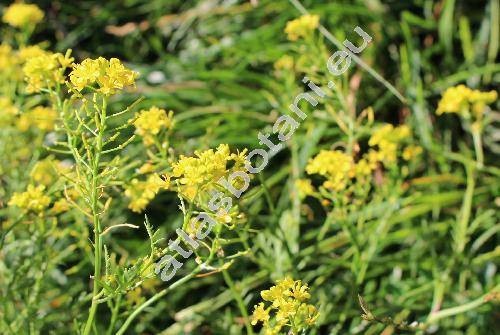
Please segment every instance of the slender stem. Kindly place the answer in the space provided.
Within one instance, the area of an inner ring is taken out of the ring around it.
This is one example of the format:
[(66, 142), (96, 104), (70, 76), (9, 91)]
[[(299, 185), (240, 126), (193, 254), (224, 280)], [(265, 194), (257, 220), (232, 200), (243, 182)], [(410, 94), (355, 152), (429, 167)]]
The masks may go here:
[[(233, 296), (244, 319), (246, 330), (248, 335), (254, 335), (252, 327), (249, 322), (249, 317), (246, 306), (242, 298), (240, 293), (237, 289), (230, 275), (227, 270), (222, 270), (223, 277), (231, 292)], [(221, 266), (223, 265), (222, 259), (220, 262)]]
[[(169, 292), (183, 284), (193, 278), (199, 273), (201, 272), (202, 268), (199, 264), (191, 273), (175, 282), (169, 287), (164, 289), (146, 301), (142, 304), (133, 312), (129, 316), (124, 323), (116, 333), (115, 335), (122, 335), (128, 328), (134, 319), (146, 308), (164, 296)], [(210, 253), (205, 263), (207, 266), (211, 262), (215, 255), (217, 247), (217, 243), (213, 243), (211, 248)], [(217, 240), (221, 231), (217, 230), (215, 240)]]
[(159, 292), (139, 306), (135, 311), (131, 313), (124, 323), (116, 333), (116, 335), (120, 335), (124, 334), (132, 322), (142, 311), (155, 302), (167, 294), (167, 293), (183, 284), (195, 276), (202, 269), (198, 266), (188, 275), (180, 279), (167, 288), (166, 288)]
[(274, 215), (275, 213), (275, 207), (270, 193), (268, 188), (267, 187), (263, 177), (261, 173), (258, 173), (258, 177), (263, 189), (265, 197), (272, 214)]
[(492, 292), (496, 291), (500, 288), (500, 284), (495, 287), (488, 293), (484, 294), (484, 295), (468, 303), (458, 306), (445, 309), (433, 314), (429, 318), (425, 323), (428, 324), (435, 323), (437, 320), (451, 316), (463, 313), (474, 309), (488, 302), (486, 298)]
[[(400, 100), (403, 104), (407, 104), (407, 100), (393, 85), (383, 78), (380, 74), (367, 64), (360, 58), (347, 48), (327, 30), (324, 26), (320, 24), (318, 28), (319, 32), (328, 40), (334, 44), (338, 48), (348, 53), (353, 60), (355, 62), (389, 90), (392, 94)], [(307, 9), (302, 5), (300, 1), (296, 0), (289, 0), (292, 5), (300, 12), (304, 15), (309, 13)]]
[(115, 324), (116, 324), (118, 313), (120, 309), (121, 305), (121, 300), (122, 296), (120, 294), (117, 298), (115, 305), (113, 306), (111, 320), (106, 334), (109, 335), (111, 335), (114, 329)]
[(106, 111), (107, 105), (104, 97), (102, 103), (102, 108), (100, 111), (99, 118), (96, 118), (97, 133), (95, 151), (90, 163), (91, 171), (91, 175), (90, 196), (94, 230), (94, 269), (93, 292), (93, 297), (87, 321), (82, 335), (87, 335), (90, 333), (99, 302), (95, 298), (99, 292), (99, 285), (98, 281), (101, 275), (102, 242), (101, 235), (101, 229), (99, 207), (99, 189), (100, 179), (99, 168), (103, 142), (103, 134), (105, 129)]
[(472, 128), (472, 134), (475, 151), (476, 155), (477, 165), (478, 168), (482, 168), (484, 164), (484, 155), (482, 146), (481, 133), (478, 125), (474, 124), (470, 127)]
[(467, 181), (466, 189), (458, 222), (456, 227), (455, 242), (456, 243), (455, 247), (457, 254), (461, 254), (465, 248), (467, 241), (467, 235), (468, 225), (470, 217), (472, 206), (472, 202), (474, 194), (475, 184), (475, 167), (468, 163), (465, 167), (466, 171)]

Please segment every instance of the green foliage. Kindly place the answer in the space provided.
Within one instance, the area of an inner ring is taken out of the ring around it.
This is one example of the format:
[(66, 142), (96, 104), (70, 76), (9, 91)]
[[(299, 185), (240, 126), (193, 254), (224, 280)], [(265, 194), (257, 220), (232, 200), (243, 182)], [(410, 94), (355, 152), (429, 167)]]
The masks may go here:
[[(262, 300), (259, 293), (287, 276), (309, 284), (312, 303), (320, 313), (308, 334), (494, 334), (498, 328), (500, 237), (498, 208), (500, 204), (499, 127), (498, 101), (487, 106), (479, 123), (454, 113), (436, 115), (437, 104), (447, 88), (461, 84), (484, 92), (497, 87), (500, 80), (499, 47), (499, 1), (422, 0), (408, 1), (301, 1), (311, 14), (317, 14), (335, 40), (361, 43), (353, 28), (358, 25), (374, 39), (359, 55), (364, 65), (351, 64), (350, 70), (338, 78), (329, 73), (325, 62), (339, 48), (318, 31), (295, 42), (287, 41), (286, 24), (302, 14), (287, 0), (229, 1), (207, 0), (195, 1), (162, 0), (92, 1), (36, 1), (47, 17), (34, 31), (30, 41), (62, 53), (72, 48), (76, 64), (88, 57), (118, 57), (141, 75), (136, 81), (137, 91), (106, 97), (98, 92), (69, 92), (64, 82), (39, 94), (25, 94), (20, 64), (14, 65), (17, 80), (5, 69), (0, 74), (0, 333), (10, 334), (230, 334), (258, 333), (260, 328), (249, 323), (254, 305)], [(296, 95), (305, 91), (304, 75), (329, 93), (316, 107), (301, 105), (308, 115), (281, 152), (271, 159), (267, 168), (252, 179), (251, 186), (233, 206), (245, 218), (233, 226), (221, 223), (170, 282), (162, 282), (153, 271), (154, 263), (166, 254), (169, 239), (180, 239), (185, 250), (190, 245), (176, 235), (176, 228), (185, 228), (197, 213), (207, 209), (206, 201), (190, 201), (173, 181), (168, 191), (156, 191), (140, 215), (128, 209), (131, 199), (125, 193), (137, 181), (146, 183), (149, 173), (172, 177), (172, 166), (182, 155), (187, 156), (228, 143), (233, 152), (260, 147), (258, 133), (270, 133), (278, 115), (287, 114)], [(366, 176), (350, 177), (347, 187), (333, 190), (324, 183), (328, 176), (307, 173), (308, 163), (322, 151), (338, 150), (353, 158), (354, 167), (372, 151), (383, 150), (369, 141), (382, 125), (407, 126), (412, 132), (398, 143), (395, 161), (378, 161)], [(43, 192), (52, 199), (43, 215), (10, 205), (12, 197), (38, 182), (33, 171), (38, 161), (51, 160), (57, 176)], [(160, 133), (151, 147), (134, 133), (134, 113), (155, 106), (175, 112), (173, 129)], [(21, 117), (39, 105), (54, 106), (58, 116), (53, 129), (20, 126)], [(29, 36), (3, 26), (2, 41), (21, 48)], [(299, 180), (310, 180), (314, 192), (302, 195)], [(404, 159), (404, 148), (418, 146), (423, 153)], [(71, 209), (61, 212), (54, 211), (56, 200), (65, 199)], [(291, 67), (276, 65), (283, 56), (291, 58)], [(70, 162), (71, 172), (57, 165)], [(151, 172), (141, 173), (146, 163), (151, 165)], [(336, 89), (328, 89), (328, 81), (335, 81)], [(2, 105), (2, 97), (8, 98), (10, 105)]]

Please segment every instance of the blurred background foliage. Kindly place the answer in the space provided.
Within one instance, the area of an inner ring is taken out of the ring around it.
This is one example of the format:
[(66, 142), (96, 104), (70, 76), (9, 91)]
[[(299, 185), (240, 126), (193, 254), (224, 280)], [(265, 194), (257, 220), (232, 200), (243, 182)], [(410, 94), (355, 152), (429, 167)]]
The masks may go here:
[[(358, 24), (375, 39), (362, 55), (365, 62), (398, 88), (408, 101), (402, 103), (377, 81), (358, 67), (352, 66), (349, 78), (358, 78), (360, 83), (350, 82), (358, 112), (372, 105), (376, 121), (409, 124), (426, 152), (412, 181), (412, 193), (387, 190), (387, 198), (375, 199), (348, 217), (349, 224), (365, 226), (357, 232), (366, 252), (362, 261), (369, 265), (363, 281), (359, 282), (353, 269), (352, 247), (341, 230), (334, 229), (317, 241), (318, 232), (329, 215), (312, 200), (309, 205), (314, 213), (312, 221), (302, 218), (300, 228), (290, 226), (292, 212), (297, 209), (289, 190), (292, 180), (290, 150), (285, 150), (273, 159), (262, 175), (265, 189), (259, 181), (244, 200), (249, 220), (252, 257), (241, 257), (230, 269), (249, 311), (259, 298), (259, 291), (288, 272), (310, 284), (314, 302), (320, 309), (319, 326), (313, 334), (405, 334), (390, 322), (364, 322), (357, 294), (363, 296), (372, 313), (380, 318), (391, 317), (395, 323), (429, 320), (431, 310), (476, 305), (437, 321), (428, 331), (438, 334), (498, 334), (500, 316), (497, 303), (484, 303), (484, 294), (499, 282), (500, 231), (498, 227), (499, 185), (499, 129), (495, 123), (485, 131), (486, 166), (491, 169), (478, 173), (473, 200), (470, 241), (464, 253), (456, 256), (452, 248), (452, 227), (462, 207), (467, 178), (462, 163), (472, 159), (471, 144), (457, 118), (447, 116), (437, 119), (434, 112), (440, 95), (447, 87), (462, 83), (485, 90), (498, 87), (500, 77), (498, 59), (499, 37), (499, 1), (422, 0), (406, 1), (358, 0), (332, 1), (304, 0), (303, 4), (340, 40), (352, 35), (353, 28)], [(282, 55), (312, 52), (287, 41), (284, 31), (285, 23), (301, 14), (286, 0), (237, 1), (233, 0), (110, 0), (106, 1), (35, 1), (46, 12), (46, 19), (37, 29), (34, 41), (48, 44), (55, 51), (73, 49), (76, 60), (99, 56), (120, 58), (140, 73), (137, 96), (124, 96), (113, 103), (124, 107), (140, 95), (147, 98), (141, 106), (154, 105), (175, 110), (177, 123), (172, 145), (177, 152), (186, 153), (227, 143), (234, 147), (258, 148), (257, 133), (263, 129), (269, 129), (282, 107), (303, 89), (298, 75), (291, 86), (275, 76), (273, 65)], [(130, 334), (241, 334), (245, 332), (237, 307), (220, 274), (191, 281), (150, 307), (135, 322)], [(343, 140), (334, 120), (325, 120), (319, 112), (295, 137), (302, 169), (306, 161), (322, 148)], [(169, 237), (182, 220), (174, 193), (162, 193), (148, 207), (147, 214), (153, 225)], [(114, 233), (111, 244), (125, 254), (147, 249), (146, 230)], [(130, 213), (124, 205), (113, 208), (110, 221), (140, 224), (145, 217)], [(63, 333), (47, 322), (46, 332)], [(382, 222), (389, 222), (382, 233), (377, 229)], [(330, 53), (338, 49), (325, 41)], [(132, 146), (125, 155), (142, 149)]]

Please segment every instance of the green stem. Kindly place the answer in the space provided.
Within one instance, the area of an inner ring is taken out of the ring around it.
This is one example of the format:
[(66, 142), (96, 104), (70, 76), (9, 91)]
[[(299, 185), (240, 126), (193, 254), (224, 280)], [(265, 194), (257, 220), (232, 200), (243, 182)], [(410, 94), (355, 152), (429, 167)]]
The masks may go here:
[(472, 134), (475, 152), (476, 154), (477, 166), (478, 168), (482, 168), (484, 164), (484, 155), (482, 145), (481, 134), (479, 128), (473, 124), (471, 127), (472, 127)]
[[(237, 289), (230, 275), (227, 270), (223, 270), (222, 272), (224, 280), (229, 287), (232, 294), (244, 319), (246, 330), (248, 335), (253, 335), (254, 333), (249, 321), (249, 317), (246, 306), (241, 296), (241, 293)], [(223, 264), (223, 260), (220, 261), (221, 267)]]
[(116, 323), (119, 310), (121, 306), (121, 300), (122, 296), (120, 294), (117, 298), (115, 305), (113, 306), (111, 319), (110, 324), (106, 333), (107, 335), (111, 335), (114, 329), (114, 327)]
[(135, 311), (131, 313), (124, 323), (116, 333), (116, 335), (120, 335), (124, 334), (132, 322), (142, 311), (155, 302), (164, 296), (169, 292), (183, 284), (192, 278), (198, 273), (200, 272), (200, 267), (198, 267), (188, 275), (180, 279), (167, 288), (166, 288), (159, 292), (139, 306)]
[(457, 223), (455, 238), (455, 247), (457, 254), (461, 254), (464, 251), (467, 240), (467, 235), (468, 225), (470, 217), (472, 205), (472, 200), (474, 195), (475, 181), (474, 175), (475, 171), (475, 167), (469, 164), (465, 166), (466, 171), (467, 181), (466, 189), (458, 222)]
[[(164, 289), (146, 301), (142, 304), (133, 312), (129, 316), (124, 323), (116, 333), (115, 335), (122, 335), (128, 328), (134, 319), (146, 308), (174, 289), (185, 283), (196, 276), (202, 269), (199, 264), (191, 273), (184, 277), (180, 279), (167, 288)], [(215, 254), (217, 247), (216, 243), (214, 242), (210, 251), (210, 253), (205, 263), (207, 266), (211, 262)], [(216, 231), (216, 241), (218, 238), (221, 231)]]
[(480, 297), (468, 303), (458, 306), (450, 308), (445, 309), (431, 315), (427, 321), (426, 324), (434, 323), (440, 319), (459, 314), (472, 310), (488, 302), (486, 298), (492, 292), (496, 291), (500, 288), (500, 284), (495, 287), (489, 292)]
[(99, 187), (100, 179), (99, 168), (103, 142), (103, 135), (105, 128), (106, 112), (107, 106), (105, 97), (103, 98), (101, 111), (99, 117), (99, 122), (96, 121), (97, 131), (95, 155), (89, 165), (92, 167), (91, 176), (91, 187), (90, 191), (91, 209), (93, 218), (94, 234), (94, 264), (93, 297), (86, 324), (82, 335), (87, 335), (90, 333), (99, 302), (95, 298), (99, 292), (99, 285), (98, 281), (101, 276), (101, 258), (102, 250), (101, 227), (99, 215)]
[(275, 208), (271, 195), (263, 177), (261, 173), (258, 173), (258, 177), (263, 189), (266, 200), (273, 216), (275, 215)]

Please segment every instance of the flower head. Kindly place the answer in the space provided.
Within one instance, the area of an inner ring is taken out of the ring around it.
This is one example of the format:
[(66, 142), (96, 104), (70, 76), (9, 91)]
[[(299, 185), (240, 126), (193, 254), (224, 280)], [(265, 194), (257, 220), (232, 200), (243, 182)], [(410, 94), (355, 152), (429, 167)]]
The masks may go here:
[(408, 145), (403, 151), (402, 156), (404, 160), (409, 161), (413, 159), (422, 153), (423, 151), (422, 147), (415, 145)]
[(251, 320), (252, 325), (256, 325), (258, 322), (267, 323), (270, 317), (269, 314), (269, 308), (267, 309), (264, 308), (264, 303), (262, 302), (257, 305), (254, 306), (254, 310), (252, 315)]
[(397, 159), (398, 147), (400, 143), (411, 135), (411, 132), (408, 126), (404, 125), (396, 127), (390, 124), (385, 124), (374, 131), (368, 142), (369, 146), (373, 147), (378, 146), (377, 159), (381, 162), (388, 164), (396, 162)]
[(36, 5), (30, 4), (18, 3), (14, 3), (7, 8), (4, 13), (2, 18), (4, 22), (14, 27), (24, 27), (28, 25), (35, 25), (44, 19), (44, 14)]
[(86, 87), (98, 86), (97, 90), (106, 95), (112, 95), (128, 86), (134, 85), (138, 74), (124, 66), (119, 59), (115, 58), (108, 60), (100, 56), (98, 59), (86, 59), (79, 64), (75, 65), (72, 71), (69, 75), (71, 84), (76, 91), (81, 91)]
[(496, 101), (498, 96), (496, 91), (482, 92), (478, 90), (473, 90), (463, 85), (458, 85), (458, 86), (447, 88), (438, 104), (436, 112), (439, 115), (446, 113), (457, 113), (464, 117), (469, 118), (473, 115), (478, 118), (482, 117), (486, 105), (490, 104)]
[(297, 41), (300, 37), (304, 37), (311, 33), (315, 29), (319, 26), (319, 16), (315, 15), (305, 15), (299, 18), (288, 22), (286, 26), (285, 31), (290, 41)]
[(51, 212), (55, 214), (58, 214), (66, 212), (71, 209), (70, 204), (65, 198), (62, 198), (56, 201), (51, 209)]
[(299, 193), (300, 198), (302, 199), (308, 196), (314, 195), (315, 191), (310, 179), (299, 179), (295, 181), (295, 186), (296, 188)]
[(293, 325), (296, 330), (304, 330), (308, 327), (314, 324), (319, 315), (315, 307), (306, 302), (311, 298), (308, 286), (299, 280), (294, 280), (288, 277), (276, 282), (276, 285), (267, 290), (260, 292), (263, 299), (271, 304), (266, 308), (265, 302), (261, 302), (254, 306), (251, 322), (255, 325), (260, 322), (264, 325), (264, 334), (279, 334), (282, 328), (288, 325)]
[(50, 53), (44, 50), (37, 45), (33, 45), (31, 46), (27, 46), (21, 47), (17, 53), (17, 55), (19, 58), (23, 63), (32, 58), (38, 57), (40, 56), (49, 55)]
[(180, 193), (188, 199), (192, 201), (199, 192), (210, 189), (214, 184), (218, 182), (221, 177), (225, 177), (232, 172), (241, 170), (245, 163), (246, 149), (238, 153), (231, 153), (228, 144), (220, 144), (216, 150), (211, 149), (204, 151), (195, 151), (194, 157), (181, 156), (177, 162), (173, 164), (173, 168), (172, 177), (176, 178), (180, 185)]
[(148, 146), (154, 144), (154, 136), (158, 135), (162, 129), (170, 129), (173, 124), (173, 112), (171, 111), (167, 112), (163, 109), (156, 107), (152, 107), (148, 110), (142, 110), (136, 115), (136, 119), (133, 123), (136, 128), (136, 133), (143, 137), (144, 143)]
[(28, 59), (23, 67), (23, 73), (28, 84), (27, 89), (27, 93), (37, 93), (44, 89), (50, 89), (54, 87), (58, 84), (64, 83), (64, 70), (71, 64), (73, 60), (70, 56), (72, 50), (68, 50), (65, 55), (58, 53), (43, 52), (34, 52), (40, 55)]
[(130, 202), (128, 206), (131, 210), (138, 213), (143, 212), (146, 207), (149, 203), (156, 195), (161, 189), (168, 189), (170, 185), (170, 180), (167, 176), (164, 180), (157, 174), (150, 174), (146, 181), (140, 181), (137, 179), (133, 179), (130, 184), (126, 187), (124, 192), (126, 197), (130, 198)]
[(28, 185), (27, 191), (20, 193), (14, 193), (14, 194), (8, 204), (10, 206), (16, 206), (28, 212), (32, 212), (40, 214), (49, 206), (50, 202), (50, 197), (44, 194), (45, 186), (41, 185), (35, 187), (34, 185)]
[(274, 69), (279, 71), (280, 70), (290, 70), (292, 69), (294, 65), (294, 58), (288, 55), (285, 55), (280, 58), (274, 63)]
[(344, 189), (350, 177), (350, 172), (354, 166), (354, 162), (352, 157), (338, 150), (331, 151), (321, 150), (319, 154), (312, 159), (310, 159), (306, 167), (306, 172), (309, 174), (318, 174), (328, 178), (323, 185), (326, 189), (331, 189), (335, 191), (340, 191)]

